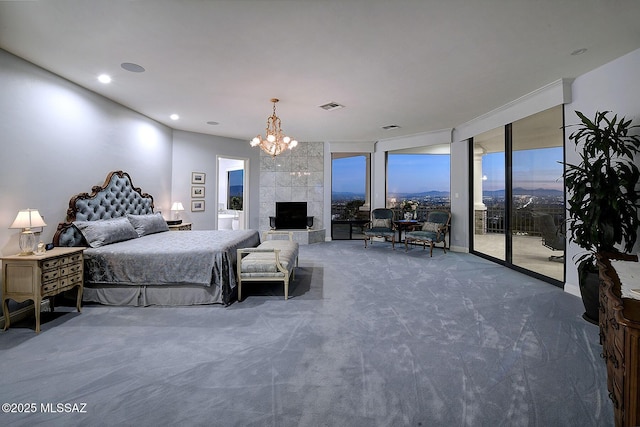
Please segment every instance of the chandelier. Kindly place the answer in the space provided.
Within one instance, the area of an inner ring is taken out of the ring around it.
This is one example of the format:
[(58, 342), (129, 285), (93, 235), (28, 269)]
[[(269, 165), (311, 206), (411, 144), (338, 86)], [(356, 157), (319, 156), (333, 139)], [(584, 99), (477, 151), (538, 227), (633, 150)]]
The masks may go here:
[(251, 140), (250, 145), (253, 147), (259, 146), (264, 152), (273, 157), (277, 156), (287, 149), (293, 149), (299, 142), (283, 134), (281, 127), (281, 120), (276, 114), (276, 108), (275, 104), (280, 101), (274, 97), (271, 101), (273, 104), (273, 114), (267, 119), (267, 123), (264, 140), (260, 134)]

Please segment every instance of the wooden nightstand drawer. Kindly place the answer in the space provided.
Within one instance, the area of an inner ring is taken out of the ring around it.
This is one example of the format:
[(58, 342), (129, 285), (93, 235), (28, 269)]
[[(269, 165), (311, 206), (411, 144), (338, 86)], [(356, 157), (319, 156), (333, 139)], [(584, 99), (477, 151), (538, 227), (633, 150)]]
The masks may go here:
[(47, 282), (42, 284), (42, 295), (55, 290), (59, 287), (59, 281), (57, 280), (52, 280), (54, 281)]
[(69, 265), (66, 269), (68, 272), (68, 274), (72, 274), (80, 272), (84, 271), (83, 270), (83, 265), (81, 264), (76, 263), (76, 264)]
[(62, 265), (66, 265), (74, 263), (76, 263), (82, 260), (82, 255), (78, 254), (73, 254), (75, 255), (68, 256), (60, 259), (60, 264)]
[(188, 231), (192, 230), (192, 224), (190, 223), (183, 223), (175, 225), (170, 225), (168, 226), (171, 232), (172, 231)]
[(59, 280), (59, 285), (58, 285), (60, 288), (76, 284), (82, 282), (83, 278), (82, 274), (80, 273), (74, 275), (63, 277)]
[(60, 270), (56, 269), (57, 270), (44, 271), (42, 274), (42, 281), (45, 282), (58, 278), (60, 275)]
[(56, 268), (60, 265), (61, 259), (59, 258), (55, 258), (53, 259), (49, 259), (43, 260), (41, 266), (42, 270), (48, 270)]

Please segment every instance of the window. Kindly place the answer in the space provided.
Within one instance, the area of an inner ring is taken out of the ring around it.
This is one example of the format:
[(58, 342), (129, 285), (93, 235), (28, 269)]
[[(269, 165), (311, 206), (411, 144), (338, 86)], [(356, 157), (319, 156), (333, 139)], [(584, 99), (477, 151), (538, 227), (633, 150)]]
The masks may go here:
[(227, 203), (228, 209), (235, 210), (243, 210), (243, 182), (244, 170), (233, 170), (228, 172), (228, 181), (227, 197), (228, 195)]
[(332, 195), (331, 207), (332, 223), (331, 233), (334, 240), (363, 238), (362, 227), (369, 218), (370, 214), (369, 196), (370, 190), (370, 153), (332, 153), (332, 179), (331, 183)]
[(387, 194), (386, 199), (387, 207), (394, 209), (396, 218), (402, 218), (404, 214), (402, 210), (403, 202), (414, 202), (418, 205), (416, 211), (416, 219), (421, 220), (425, 219), (430, 210), (450, 210), (450, 161), (449, 146), (446, 144), (419, 148), (410, 150), (415, 152), (389, 152), (387, 159)]

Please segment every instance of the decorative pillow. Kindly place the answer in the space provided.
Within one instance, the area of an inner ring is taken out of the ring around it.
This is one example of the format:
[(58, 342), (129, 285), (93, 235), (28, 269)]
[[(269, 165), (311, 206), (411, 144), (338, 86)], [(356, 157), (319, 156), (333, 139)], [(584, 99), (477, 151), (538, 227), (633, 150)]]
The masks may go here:
[(377, 218), (372, 220), (372, 228), (391, 228), (391, 219), (385, 218), (387, 219), (381, 219)]
[(422, 231), (427, 231), (438, 232), (442, 226), (442, 224), (440, 223), (428, 222), (424, 222), (422, 226)]
[(132, 239), (139, 237), (129, 220), (125, 217), (114, 218), (114, 219), (91, 221), (73, 221), (74, 225), (84, 237), (90, 247), (95, 248), (113, 243)]
[(140, 215), (127, 214), (127, 217), (139, 237), (160, 232), (169, 231), (168, 225), (160, 213), (155, 213), (157, 214)]

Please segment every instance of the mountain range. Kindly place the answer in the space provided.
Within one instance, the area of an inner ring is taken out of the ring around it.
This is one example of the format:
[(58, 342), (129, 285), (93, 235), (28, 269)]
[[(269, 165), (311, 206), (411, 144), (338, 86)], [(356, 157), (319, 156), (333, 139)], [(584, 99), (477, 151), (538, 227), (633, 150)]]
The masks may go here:
[[(562, 197), (564, 193), (562, 190), (548, 189), (541, 188), (533, 189), (528, 189), (520, 187), (517, 187), (512, 190), (513, 195), (528, 195), (540, 197)], [(432, 191), (409, 193), (400, 193), (390, 194), (389, 196), (400, 200), (405, 199), (422, 199), (426, 197), (447, 197), (451, 194), (447, 191), (438, 191), (434, 190)], [(364, 193), (346, 192), (332, 192), (332, 199), (337, 200), (364, 200)], [(505, 197), (505, 189), (500, 189), (502, 190), (483, 191), (483, 196), (488, 197)]]

